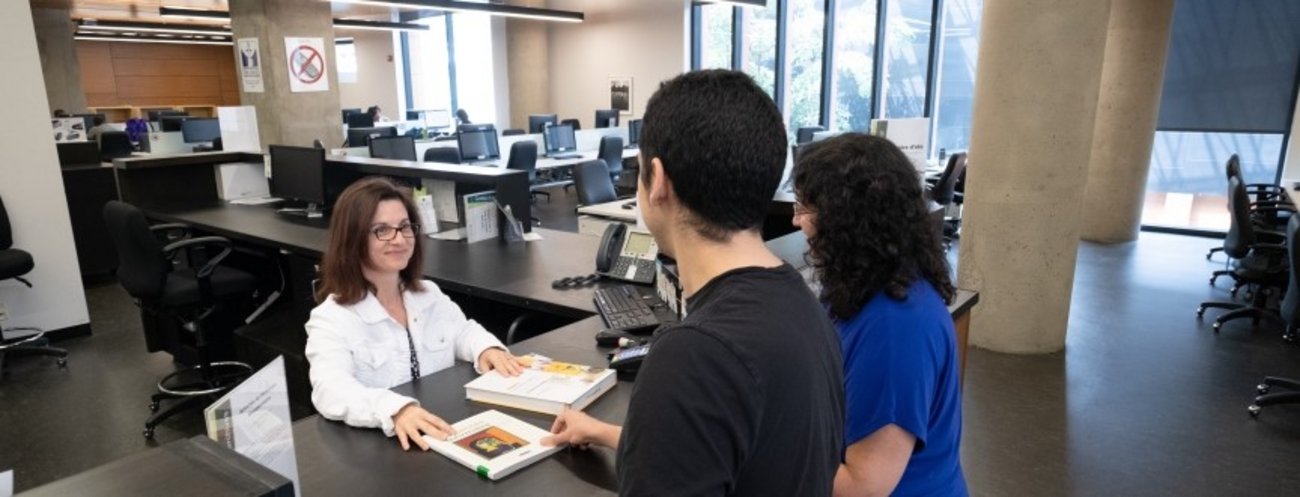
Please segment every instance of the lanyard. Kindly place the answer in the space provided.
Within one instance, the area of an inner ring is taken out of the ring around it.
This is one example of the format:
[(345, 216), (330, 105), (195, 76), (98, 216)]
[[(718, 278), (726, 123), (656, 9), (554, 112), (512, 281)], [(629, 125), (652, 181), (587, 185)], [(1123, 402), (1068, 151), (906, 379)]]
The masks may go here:
[(411, 376), (412, 380), (418, 379), (420, 375), (420, 367), (416, 351), (414, 346), (413, 339), (410, 329), (407, 326), (405, 329), (407, 334), (410, 353), (410, 360)]

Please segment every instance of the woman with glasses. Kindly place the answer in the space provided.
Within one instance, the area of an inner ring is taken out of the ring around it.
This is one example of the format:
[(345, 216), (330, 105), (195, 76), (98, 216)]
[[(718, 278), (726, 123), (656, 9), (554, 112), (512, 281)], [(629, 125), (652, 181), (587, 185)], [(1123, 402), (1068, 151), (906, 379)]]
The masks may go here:
[(413, 445), (429, 450), (421, 434), (443, 439), (452, 433), (448, 423), (422, 408), (415, 399), (392, 392), (389, 388), (452, 366), (456, 358), (471, 362), (480, 374), (493, 370), (513, 377), (523, 369), (497, 338), (466, 316), (433, 282), (422, 279), (422, 245), (417, 210), (409, 194), (386, 179), (372, 176), (353, 183), (337, 198), (330, 223), (329, 242), (320, 267), (321, 278), (316, 297), (318, 303), (305, 327), (308, 335), (306, 355), (309, 362), (313, 404), (324, 418), (342, 421), (352, 426), (381, 428), (386, 435), (395, 436), (404, 451)]
[(844, 364), (846, 423), (843, 461), (834, 480), (834, 495), (965, 496), (968, 492), (959, 460), (961, 421), (959, 366), (954, 326), (946, 306), (955, 294), (937, 227), (930, 220), (917, 171), (903, 152), (886, 139), (858, 134), (847, 134), (817, 143), (803, 153), (793, 171), (796, 199), (794, 222), (808, 238), (810, 260), (821, 286), (821, 297), (839, 333)]

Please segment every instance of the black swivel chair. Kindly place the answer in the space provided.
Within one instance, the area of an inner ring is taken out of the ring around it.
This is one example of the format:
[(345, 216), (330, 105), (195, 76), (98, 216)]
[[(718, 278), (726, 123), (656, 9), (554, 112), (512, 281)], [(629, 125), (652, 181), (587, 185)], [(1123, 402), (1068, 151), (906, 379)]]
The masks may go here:
[(105, 162), (110, 162), (116, 158), (130, 157), (134, 149), (127, 133), (123, 131), (105, 131), (99, 134), (98, 140), (101, 159)]
[(510, 129), (506, 129), (502, 132), (502, 136), (514, 136), (527, 134), (523, 129), (511, 128)]
[[(3, 201), (0, 198), (0, 281), (13, 279), (31, 288), (31, 283), (22, 276), (34, 269), (34, 261), (30, 253), (13, 247), (12, 231)], [(9, 329), (13, 331), (30, 331), (35, 333), (10, 340), (4, 338), (0, 332), (0, 371), (4, 370), (6, 356), (35, 355), (55, 356), (60, 367), (66, 367), (68, 352), (64, 349), (49, 346), (42, 330), (29, 327), (18, 327)]]
[(578, 202), (580, 206), (604, 203), (617, 200), (617, 195), (607, 167), (604, 161), (600, 159), (579, 163), (574, 168), (573, 177), (578, 196)]
[[(955, 153), (949, 157), (943, 172), (935, 183), (927, 187), (926, 193), (930, 200), (946, 208), (956, 203), (956, 199), (964, 195), (956, 191), (956, 186), (959, 178), (965, 173), (967, 153)], [(944, 218), (943, 234), (945, 243), (950, 244), (952, 240), (959, 238), (960, 218)]]
[[(510, 156), (506, 168), (512, 170), (519, 170), (527, 172), (530, 186), (536, 179), (537, 145), (535, 141), (529, 140), (524, 140), (513, 143), (510, 150)], [(544, 196), (550, 202), (550, 193), (545, 191), (534, 189), (530, 187), (530, 196), (535, 200), (535, 196)], [(530, 220), (535, 224), (540, 225), (540, 219), (533, 217)]]
[[(1246, 304), (1234, 302), (1203, 302), (1197, 310), (1198, 318), (1203, 316), (1207, 308), (1230, 309), (1214, 320), (1213, 329), (1217, 334), (1224, 322), (1234, 319), (1249, 317), (1256, 326), (1261, 318), (1282, 322), (1281, 317), (1267, 309), (1269, 289), (1280, 288), (1287, 283), (1288, 264), (1286, 258), (1286, 246), (1281, 243), (1283, 236), (1279, 233), (1259, 230), (1250, 219), (1249, 198), (1244, 185), (1235, 177), (1229, 180), (1231, 194), (1229, 198), (1231, 224), (1223, 245), (1225, 254), (1238, 261), (1233, 269), (1225, 271), (1216, 271), (1210, 282), (1224, 273), (1231, 274), (1239, 284), (1252, 286), (1250, 302)], [(1260, 236), (1273, 238), (1279, 243), (1267, 243), (1260, 241)]]
[[(1256, 196), (1250, 203), (1252, 218), (1256, 225), (1269, 229), (1280, 229), (1285, 226), (1291, 214), (1297, 210), (1289, 198), (1284, 187), (1275, 184), (1265, 183), (1244, 184), (1248, 193)], [(1238, 154), (1232, 154), (1225, 165), (1226, 179), (1237, 178), (1243, 185), (1246, 181), (1241, 171), (1240, 160)], [(1223, 251), (1223, 247), (1216, 247), (1209, 250), (1206, 256), (1207, 260), (1211, 258), (1214, 253)]]
[(467, 112), (463, 109), (458, 109), (456, 112), (457, 119), (458, 119), (460, 124), (472, 124)]
[[(213, 335), (206, 324), (221, 304), (251, 294), (256, 284), (255, 278), (246, 272), (220, 265), (223, 259), (231, 253), (233, 244), (227, 239), (213, 236), (182, 239), (164, 246), (155, 233), (170, 230), (184, 230), (184, 225), (162, 225), (150, 227), (141, 211), (132, 205), (112, 200), (104, 207), (104, 219), (119, 257), (118, 280), (145, 314), (173, 317), (179, 321), (181, 333), (191, 339), (198, 354), (197, 365), (176, 370), (159, 381), (149, 407), (153, 414), (146, 420), (143, 435), (151, 439), (156, 426), (177, 413), (192, 408), (202, 408), (240, 382), (253, 370), (249, 365), (240, 362), (211, 360)], [(150, 328), (146, 326), (146, 343), (151, 352), (160, 350), (161, 337), (149, 335)], [(190, 268), (174, 268), (171, 258), (183, 252), (187, 255)], [(178, 400), (160, 411), (160, 405), (163, 400)], [(218, 250), (214, 256), (206, 249)]]
[(581, 130), (580, 120), (576, 119), (565, 119), (560, 121), (560, 125), (571, 125), (575, 131)]
[(460, 164), (460, 153), (458, 148), (444, 147), (431, 147), (424, 152), (423, 162), (434, 162), (452, 164)]
[(796, 132), (796, 144), (801, 145), (812, 142), (815, 133), (827, 130), (821, 126), (808, 126), (798, 128)]
[[(1300, 218), (1292, 217), (1287, 226), (1287, 255), (1290, 263), (1289, 280), (1285, 296), (1281, 304), (1281, 316), (1286, 322), (1286, 330), (1283, 336), (1289, 341), (1294, 341), (1300, 324), (1300, 239), (1297, 239), (1297, 233), (1300, 229)], [(1257, 387), (1258, 395), (1247, 409), (1253, 417), (1257, 417), (1264, 406), (1282, 404), (1300, 404), (1300, 380), (1278, 377), (1268, 376)], [(1282, 387), (1289, 391), (1283, 392), (1269, 393), (1273, 387)]]
[(605, 162), (610, 174), (612, 181), (617, 184), (623, 171), (623, 139), (618, 136), (606, 136), (601, 138), (598, 150), (598, 158)]

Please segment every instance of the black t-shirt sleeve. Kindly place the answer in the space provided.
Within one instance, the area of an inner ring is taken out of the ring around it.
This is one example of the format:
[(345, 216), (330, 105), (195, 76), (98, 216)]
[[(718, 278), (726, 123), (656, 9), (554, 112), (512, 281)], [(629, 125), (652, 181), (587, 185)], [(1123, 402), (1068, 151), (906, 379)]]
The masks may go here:
[(760, 424), (760, 394), (750, 368), (743, 364), (736, 353), (714, 337), (691, 328), (680, 328), (661, 334), (637, 377), (620, 443), (618, 474), (621, 496), (707, 496), (724, 495), (734, 487), (736, 478), (752, 447)]

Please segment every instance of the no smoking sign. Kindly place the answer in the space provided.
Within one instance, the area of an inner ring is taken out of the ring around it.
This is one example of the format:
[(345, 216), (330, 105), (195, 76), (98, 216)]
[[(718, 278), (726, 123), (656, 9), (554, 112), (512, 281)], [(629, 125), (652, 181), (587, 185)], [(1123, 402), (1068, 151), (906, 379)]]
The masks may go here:
[(327, 66), (324, 54), (324, 42), (322, 38), (285, 38), (285, 44), (290, 86), (291, 92), (312, 92), (328, 90)]

